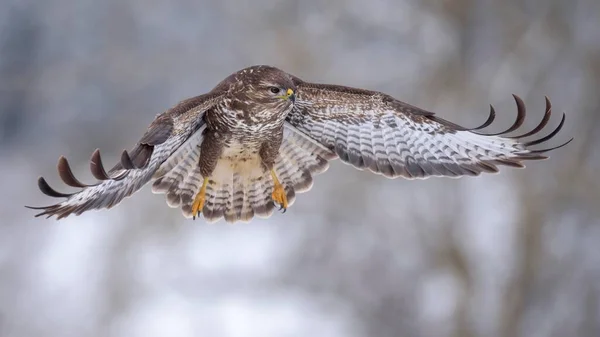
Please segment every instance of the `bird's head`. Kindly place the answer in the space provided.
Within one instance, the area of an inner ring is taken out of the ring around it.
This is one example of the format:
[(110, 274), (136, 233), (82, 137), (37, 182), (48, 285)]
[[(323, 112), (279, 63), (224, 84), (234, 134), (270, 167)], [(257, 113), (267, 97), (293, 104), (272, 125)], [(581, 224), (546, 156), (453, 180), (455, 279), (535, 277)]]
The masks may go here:
[(232, 97), (236, 97), (239, 101), (248, 103), (248, 109), (255, 108), (268, 108), (264, 111), (280, 112), (285, 111), (289, 112), (295, 103), (296, 95), (296, 87), (290, 75), (274, 67), (266, 66), (254, 66), (242, 70), (232, 75), (232, 80), (228, 81), (231, 85), (228, 90)]

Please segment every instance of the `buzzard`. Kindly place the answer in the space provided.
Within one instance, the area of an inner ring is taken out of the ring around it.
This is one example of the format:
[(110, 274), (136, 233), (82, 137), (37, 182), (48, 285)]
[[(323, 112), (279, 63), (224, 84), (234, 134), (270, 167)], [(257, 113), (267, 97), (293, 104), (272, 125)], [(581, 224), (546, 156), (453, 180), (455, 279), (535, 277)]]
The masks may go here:
[(557, 128), (542, 138), (526, 141), (521, 139), (538, 134), (547, 124), (551, 115), (551, 105), (546, 97), (546, 111), (540, 123), (531, 131), (515, 136), (506, 136), (524, 123), (525, 109), (523, 101), (514, 95), (518, 113), (515, 123), (502, 133), (486, 134), (479, 131), (492, 123), (495, 117), (493, 106), (486, 122), (476, 128), (466, 128), (440, 118), (433, 113), (400, 101), (384, 93), (335, 85), (309, 83), (274, 67), (262, 65), (246, 68), (229, 76), (208, 93), (185, 100), (157, 116), (131, 151), (123, 151), (119, 163), (106, 172), (98, 149), (91, 155), (90, 171), (99, 182), (87, 185), (75, 178), (65, 157), (60, 157), (58, 163), (59, 176), (66, 185), (81, 189), (74, 193), (61, 193), (50, 187), (42, 176), (38, 180), (39, 189), (46, 195), (66, 199), (53, 205), (42, 207), (28, 207), (42, 211), (37, 216), (62, 218), (94, 209), (111, 208), (152, 180), (152, 192), (165, 194), (169, 207), (180, 207), (184, 216), (195, 218), (202, 214), (207, 221), (212, 222), (224, 217), (227, 222), (248, 221), (255, 216), (270, 217), (276, 207), (284, 211), (294, 202), (295, 194), (308, 191), (313, 183), (313, 176), (327, 170), (329, 161), (337, 158), (359, 169), (366, 169), (389, 178), (399, 177), (421, 179), (433, 176), (476, 176), (483, 172), (498, 172), (499, 165), (523, 168), (522, 161), (545, 159), (544, 153), (563, 146), (570, 142), (551, 148), (534, 150), (530, 147), (545, 142), (556, 135), (564, 124), (565, 113)]

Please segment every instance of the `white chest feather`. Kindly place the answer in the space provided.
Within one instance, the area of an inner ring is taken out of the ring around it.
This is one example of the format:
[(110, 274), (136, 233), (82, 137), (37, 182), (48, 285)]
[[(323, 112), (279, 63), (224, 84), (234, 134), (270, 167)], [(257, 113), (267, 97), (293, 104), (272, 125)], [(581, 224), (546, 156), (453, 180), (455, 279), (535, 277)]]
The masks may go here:
[(259, 155), (259, 146), (245, 145), (235, 141), (225, 148), (219, 159), (212, 178), (217, 181), (230, 181), (234, 175), (238, 175), (242, 178), (247, 179), (255, 178), (265, 174), (261, 159)]

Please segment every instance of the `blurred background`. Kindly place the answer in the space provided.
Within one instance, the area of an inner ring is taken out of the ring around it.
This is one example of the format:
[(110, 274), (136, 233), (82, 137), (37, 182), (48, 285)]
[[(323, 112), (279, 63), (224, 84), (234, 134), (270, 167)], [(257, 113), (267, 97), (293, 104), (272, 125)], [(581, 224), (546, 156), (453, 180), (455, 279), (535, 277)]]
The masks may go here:
[[(0, 239), (0, 336), (212, 336), (216, 337), (269, 336), (600, 336), (600, 132), (600, 2), (595, 0), (379, 0), (278, 1), (1, 0), (0, 9), (0, 183), (2, 187)], [(544, 94), (551, 98), (555, 113), (550, 126), (557, 125), (561, 111), (567, 111), (566, 127), (551, 145), (576, 138), (546, 161), (529, 163), (526, 170), (503, 169), (501, 174), (454, 180), (437, 178), (422, 181), (390, 180), (335, 162), (327, 173), (317, 177), (311, 193), (300, 195), (289, 212), (246, 224), (210, 224), (183, 219), (179, 210), (167, 207), (163, 195), (153, 195), (147, 187), (111, 211), (91, 212), (59, 222), (37, 218), (22, 205), (46, 205), (53, 201), (37, 191), (36, 178), (43, 174), (52, 186), (60, 186), (55, 164), (61, 154), (72, 162), (77, 177), (92, 183), (87, 161), (95, 148), (101, 148), (107, 167), (138, 140), (154, 116), (185, 98), (206, 92), (230, 73), (254, 64), (271, 64), (307, 80), (380, 90), (469, 127), (484, 122), (491, 102), (498, 112), (496, 132), (510, 125), (517, 113), (511, 94), (521, 95), (529, 112), (524, 130), (535, 126), (544, 114)]]

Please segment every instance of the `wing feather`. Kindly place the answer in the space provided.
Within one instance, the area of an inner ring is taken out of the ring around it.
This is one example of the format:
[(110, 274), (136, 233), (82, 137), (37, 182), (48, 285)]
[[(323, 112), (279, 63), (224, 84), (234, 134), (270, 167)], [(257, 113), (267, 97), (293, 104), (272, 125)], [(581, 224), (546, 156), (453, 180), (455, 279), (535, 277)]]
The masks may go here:
[[(90, 170), (92, 175), (100, 181), (92, 185), (84, 184), (75, 177), (66, 158), (60, 157), (58, 165), (59, 176), (66, 185), (81, 188), (78, 192), (69, 194), (59, 192), (49, 186), (43, 177), (38, 178), (38, 188), (46, 195), (58, 198), (67, 198), (63, 201), (49, 206), (39, 207), (25, 206), (42, 211), (35, 216), (55, 216), (59, 219), (74, 214), (78, 215), (88, 210), (113, 207), (138, 190), (153, 178), (159, 178), (156, 174), (165, 162), (172, 167), (176, 165), (169, 160), (176, 151), (189, 139), (198, 140), (202, 138), (194, 136), (202, 132), (204, 124), (203, 114), (221, 98), (222, 94), (218, 93), (210, 93), (182, 101), (176, 106), (157, 116), (131, 152), (123, 151), (120, 162), (109, 171), (105, 170), (99, 150), (95, 151), (90, 160)], [(178, 155), (175, 161), (182, 160)]]
[(516, 121), (507, 129), (499, 133), (487, 134), (478, 131), (491, 125), (497, 115), (491, 106), (489, 116), (483, 124), (474, 128), (467, 128), (439, 118), (433, 113), (405, 103), (379, 92), (332, 85), (306, 83), (294, 77), (297, 86), (295, 107), (286, 120), (306, 137), (318, 142), (335, 153), (343, 161), (359, 169), (367, 169), (390, 178), (400, 177), (422, 179), (431, 176), (442, 176), (457, 177), (465, 175), (477, 176), (482, 172), (498, 173), (498, 166), (524, 167), (522, 161), (547, 158), (545, 152), (564, 146), (567, 142), (553, 148), (533, 151), (530, 147), (547, 141), (555, 136), (563, 126), (565, 118), (564, 114), (559, 126), (545, 137), (531, 141), (520, 141), (524, 137), (534, 136), (544, 129), (550, 119), (551, 111), (550, 101), (546, 98), (546, 111), (542, 120), (534, 129), (519, 136), (510, 137), (505, 134), (518, 130), (523, 125), (526, 115), (525, 105), (521, 98), (513, 94), (517, 107)]

